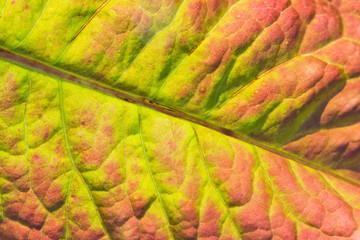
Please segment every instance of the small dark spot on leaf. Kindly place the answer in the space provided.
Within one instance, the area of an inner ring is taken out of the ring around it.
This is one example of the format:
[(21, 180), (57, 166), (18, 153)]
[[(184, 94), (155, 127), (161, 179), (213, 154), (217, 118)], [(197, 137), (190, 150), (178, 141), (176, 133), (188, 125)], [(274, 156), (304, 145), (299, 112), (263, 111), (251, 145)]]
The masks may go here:
[(222, 129), (222, 133), (228, 136), (233, 136), (233, 132), (231, 130), (227, 129), (223, 128), (225, 129)]

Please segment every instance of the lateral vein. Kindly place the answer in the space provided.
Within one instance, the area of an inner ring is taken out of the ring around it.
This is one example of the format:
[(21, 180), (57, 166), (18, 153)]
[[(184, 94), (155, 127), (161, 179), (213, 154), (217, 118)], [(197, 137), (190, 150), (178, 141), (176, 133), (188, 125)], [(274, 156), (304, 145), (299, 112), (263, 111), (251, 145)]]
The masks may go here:
[(151, 169), (149, 161), (147, 155), (144, 142), (143, 139), (142, 131), (141, 116), (141, 112), (139, 107), (138, 106), (139, 122), (139, 132), (142, 146), (144, 157), (146, 161), (147, 168), (151, 177), (153, 185), (154, 185), (156, 192), (158, 198), (163, 211), (164, 216), (166, 221), (166, 223), (171, 239), (175, 239), (170, 228), (170, 225), (168, 216), (166, 212), (164, 204), (161, 197), (160, 192), (157, 185), (156, 181)]
[(64, 137), (64, 139), (68, 153), (74, 172), (76, 172), (81, 180), (87, 191), (96, 211), (97, 216), (99, 219), (103, 227), (104, 233), (109, 240), (111, 240), (111, 238), (106, 228), (104, 223), (94, 199), (94, 198), (86, 182), (81, 173), (76, 166), (72, 156), (68, 139), (67, 134), (65, 122), (65, 114), (64, 105), (63, 94), (62, 81), (58, 80), (59, 99), (60, 105), (60, 110), (62, 125)]

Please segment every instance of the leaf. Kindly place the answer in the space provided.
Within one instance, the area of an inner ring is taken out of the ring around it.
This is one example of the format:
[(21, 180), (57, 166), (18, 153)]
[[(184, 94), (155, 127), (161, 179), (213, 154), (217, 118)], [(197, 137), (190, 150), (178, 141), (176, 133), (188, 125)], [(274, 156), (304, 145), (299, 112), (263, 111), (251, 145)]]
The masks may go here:
[(226, 1), (174, 0), (154, 1), (136, 0), (78, 1), (74, 2), (1, 0), (0, 8), (0, 239), (254, 239), (360, 239), (360, 137), (359, 132), (360, 74), (360, 2), (356, 0), (292, 0), (258, 0)]

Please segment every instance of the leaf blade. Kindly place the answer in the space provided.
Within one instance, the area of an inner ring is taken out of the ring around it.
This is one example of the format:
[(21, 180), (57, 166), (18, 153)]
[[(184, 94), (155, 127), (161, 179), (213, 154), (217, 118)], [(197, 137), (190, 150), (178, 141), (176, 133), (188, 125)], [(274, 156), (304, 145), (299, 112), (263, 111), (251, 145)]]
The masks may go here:
[[(206, 1), (169, 1), (160, 2), (131, 1), (111, 1), (94, 16), (102, 2), (88, 2), (89, 9), (77, 19), (75, 15), (82, 11), (75, 6), (69, 5), (75, 14), (50, 21), (50, 8), (57, 13), (65, 11), (52, 2), (41, 14), (40, 20), (30, 32), (21, 24), (16, 26), (20, 31), (5, 31), (0, 37), (1, 45), (14, 52), (1, 51), (0, 124), (0, 176), (1, 208), (0, 237), (7, 239), (37, 238), (112, 239), (137, 239), (149, 237), (160, 239), (217, 238), (230, 239), (305, 238), (312, 237), (321, 238), (356, 239), (359, 234), (358, 180), (358, 113), (359, 35), (356, 27), (359, 4), (356, 0), (330, 2), (322, 1), (230, 1), (212, 5)], [(119, 46), (108, 45), (100, 51), (89, 47), (86, 33), (95, 32), (99, 42), (118, 41), (121, 34), (110, 32), (122, 26), (128, 37)], [(100, 57), (95, 65), (81, 60), (85, 55), (94, 56), (92, 51), (98, 51)], [(7, 40), (19, 35), (29, 36), (19, 44)], [(164, 40), (165, 34), (176, 33), (170, 43)], [(139, 125), (137, 109), (142, 109), (144, 118)], [(57, 83), (65, 85), (65, 92), (58, 93)], [(98, 30), (95, 25), (108, 27), (108, 32)], [(55, 24), (60, 25), (53, 33), (48, 29)], [(190, 28), (180, 33), (174, 26)], [(43, 33), (49, 34), (49, 39), (38, 37)], [(27, 19), (26, 10), (18, 16)], [(4, 8), (7, 17), (14, 13)], [(75, 20), (71, 26), (65, 25), (68, 20)], [(111, 35), (108, 40), (100, 40), (107, 34)], [(119, 99), (134, 101), (135, 105)], [(26, 9), (26, 5), (15, 6)], [(70, 151), (75, 157), (67, 156)]]

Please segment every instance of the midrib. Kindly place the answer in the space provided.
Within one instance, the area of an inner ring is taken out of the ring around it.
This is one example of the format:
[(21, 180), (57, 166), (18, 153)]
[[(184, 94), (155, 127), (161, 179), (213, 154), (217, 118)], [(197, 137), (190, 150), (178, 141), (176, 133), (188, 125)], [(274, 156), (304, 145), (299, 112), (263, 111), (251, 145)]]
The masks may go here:
[(131, 94), (111, 87), (89, 78), (84, 77), (57, 67), (52, 66), (45, 63), (5, 49), (0, 46), (0, 59), (5, 60), (17, 65), (50, 75), (93, 90), (125, 101), (146, 107), (170, 116), (188, 121), (237, 139), (246, 143), (251, 144), (263, 149), (274, 153), (314, 169), (339, 178), (356, 185), (360, 187), (360, 183), (359, 183), (352, 179), (347, 178), (331, 170), (322, 168), (299, 157), (275, 148), (267, 143), (255, 140), (245, 135), (238, 133), (226, 128), (218, 126), (178, 110), (170, 108), (143, 97)]

